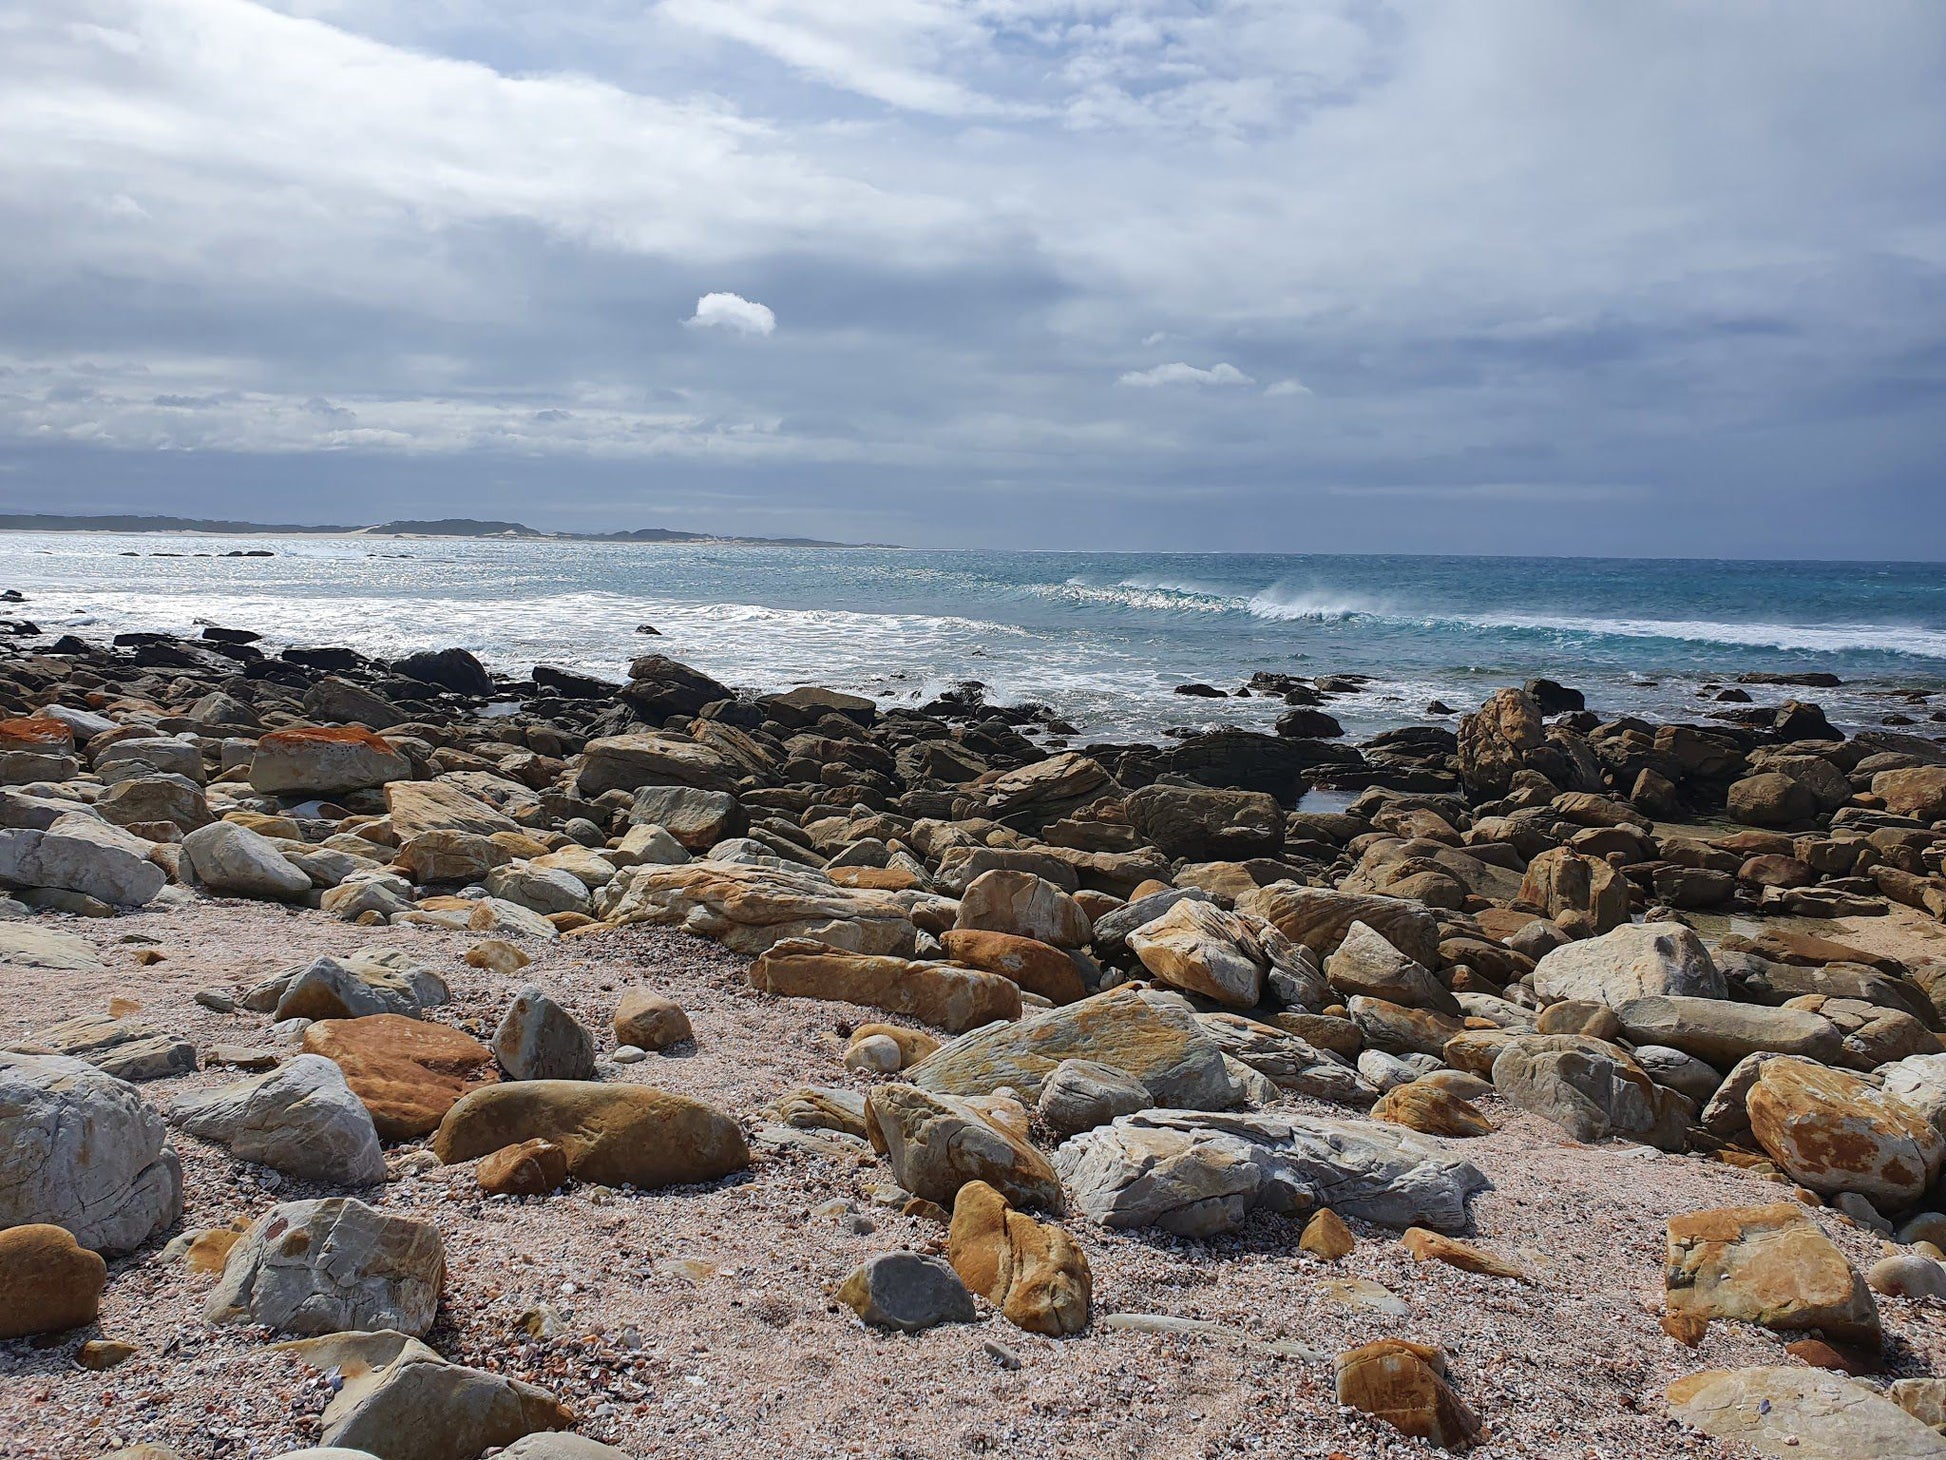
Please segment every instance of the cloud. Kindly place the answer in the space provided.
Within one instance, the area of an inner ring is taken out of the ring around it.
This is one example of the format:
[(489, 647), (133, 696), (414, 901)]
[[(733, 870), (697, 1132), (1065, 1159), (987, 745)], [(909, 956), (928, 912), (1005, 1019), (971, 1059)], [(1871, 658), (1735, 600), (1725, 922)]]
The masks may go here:
[(1312, 396), (1313, 391), (1300, 380), (1293, 378), (1286, 378), (1274, 382), (1265, 388), (1264, 395), (1268, 397)]
[(1253, 379), (1229, 363), (1220, 363), (1208, 368), (1201, 368), (1177, 361), (1140, 371), (1131, 371), (1121, 375), (1116, 383), (1123, 386), (1148, 387), (1183, 384), (1229, 386), (1254, 384)]
[(707, 327), (728, 329), (740, 333), (767, 336), (774, 332), (777, 323), (773, 311), (764, 305), (727, 292), (714, 292), (702, 296), (698, 301), (694, 315), (685, 322), (688, 326), (699, 328)]

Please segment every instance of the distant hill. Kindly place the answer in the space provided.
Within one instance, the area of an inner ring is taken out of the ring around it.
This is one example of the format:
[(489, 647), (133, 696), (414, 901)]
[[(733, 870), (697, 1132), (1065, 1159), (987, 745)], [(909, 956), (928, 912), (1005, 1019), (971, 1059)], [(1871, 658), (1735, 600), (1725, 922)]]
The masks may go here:
[(652, 543), (715, 543), (760, 546), (831, 547), (857, 546), (890, 547), (891, 543), (848, 544), (800, 537), (773, 538), (717, 535), (658, 528), (602, 533), (546, 532), (520, 523), (459, 518), (393, 521), (374, 525), (269, 524), (155, 515), (116, 515), (0, 514), (0, 531), (324, 535), (393, 536)]

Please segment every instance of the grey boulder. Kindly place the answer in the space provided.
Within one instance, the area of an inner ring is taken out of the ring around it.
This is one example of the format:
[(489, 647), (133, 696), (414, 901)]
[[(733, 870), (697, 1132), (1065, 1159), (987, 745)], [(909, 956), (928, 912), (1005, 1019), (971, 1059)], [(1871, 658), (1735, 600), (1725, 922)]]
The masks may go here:
[(531, 984), (521, 987), (497, 1029), (491, 1045), (502, 1068), (515, 1080), (589, 1080), (595, 1076), (595, 1042), (591, 1033), (538, 987)]
[(63, 814), (44, 830), (17, 828), (0, 830), (0, 885), (57, 889), (74, 892), (119, 906), (142, 906), (153, 900), (168, 881), (163, 869), (148, 858), (154, 845), (87, 812), (73, 811)]
[(1698, 935), (1681, 923), (1646, 923), (1622, 925), (1598, 937), (1567, 943), (1543, 955), (1531, 975), (1532, 988), (1544, 1003), (1572, 999), (1604, 1003), (1618, 1009), (1628, 1001), (1654, 995), (1672, 995), (1722, 1000), (1727, 997), (1727, 985)]
[(260, 900), (287, 900), (311, 891), (312, 883), (309, 876), (286, 859), (270, 839), (234, 822), (219, 821), (189, 833), (181, 843), (186, 870), (210, 893)]
[(256, 1219), (230, 1252), (220, 1280), (205, 1300), (205, 1316), (211, 1323), (253, 1322), (281, 1332), (304, 1335), (384, 1328), (422, 1336), (433, 1324), (445, 1276), (443, 1246), (437, 1229), (431, 1222), (378, 1211), (353, 1197), (281, 1203)]
[(321, 1055), (303, 1054), (261, 1077), (177, 1099), (169, 1120), (180, 1128), (228, 1149), (237, 1159), (260, 1163), (301, 1179), (351, 1186), (373, 1185), (385, 1179), (387, 1167), (369, 1110), (349, 1088), (338, 1065)]

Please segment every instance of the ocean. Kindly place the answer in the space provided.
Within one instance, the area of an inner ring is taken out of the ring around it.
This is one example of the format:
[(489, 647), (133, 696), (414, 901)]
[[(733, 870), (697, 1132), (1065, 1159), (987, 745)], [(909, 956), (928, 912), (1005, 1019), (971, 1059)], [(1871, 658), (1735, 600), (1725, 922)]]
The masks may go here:
[[(29, 602), (0, 609), (54, 631), (101, 638), (133, 628), (193, 633), (204, 623), (258, 630), (270, 646), (344, 644), (378, 656), (459, 644), (496, 670), (523, 673), (541, 661), (620, 679), (632, 656), (662, 651), (736, 686), (768, 691), (810, 681), (915, 705), (958, 681), (980, 680), (994, 703), (1045, 702), (1091, 739), (1156, 739), (1171, 730), (1231, 723), (1266, 729), (1285, 706), (1271, 698), (1190, 699), (1172, 691), (1192, 681), (1232, 691), (1258, 669), (1308, 676), (1367, 674), (1373, 683), (1327, 703), (1353, 737), (1427, 719), (1429, 701), (1469, 710), (1496, 687), (1544, 675), (1580, 689), (1601, 713), (1696, 721), (1715, 706), (1706, 689), (1749, 671), (1837, 673), (1844, 687), (1803, 692), (1752, 686), (1759, 704), (1795, 693), (1818, 700), (1839, 725), (1878, 725), (1889, 712), (1912, 716), (1920, 733), (1946, 734), (1928, 715), (1946, 707), (1946, 564), (1301, 555), (1120, 554), (603, 544), (533, 541), (0, 533), (0, 588), (19, 588)], [(1893, 693), (1933, 691), (1929, 705)]]

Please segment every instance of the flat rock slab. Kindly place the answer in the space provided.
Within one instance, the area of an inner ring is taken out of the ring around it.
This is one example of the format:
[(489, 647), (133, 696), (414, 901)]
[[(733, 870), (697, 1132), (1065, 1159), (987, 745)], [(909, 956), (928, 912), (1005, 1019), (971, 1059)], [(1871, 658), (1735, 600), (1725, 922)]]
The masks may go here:
[(1450, 1156), (1436, 1141), (1395, 1126), (1372, 1122), (1285, 1116), (1154, 1110), (1123, 1118), (1071, 1139), (1058, 1150), (1055, 1164), (1077, 1206), (1105, 1226), (1120, 1228), (1155, 1226), (1184, 1236), (1206, 1236), (1233, 1230), (1257, 1207), (1292, 1215), (1327, 1205), (1341, 1215), (1402, 1229), (1416, 1225), (1453, 1233), (1467, 1224), (1467, 1198), (1491, 1184), (1471, 1162)]
[(1946, 1438), (1889, 1400), (1861, 1384), (1820, 1368), (1760, 1368), (1703, 1371), (1675, 1382), (1666, 1390), (1671, 1416), (1715, 1438), (1734, 1441), (1762, 1455), (1788, 1460), (1942, 1460), (1946, 1455)]
[(90, 944), (80, 937), (18, 923), (0, 923), (0, 965), (40, 970), (97, 973), (106, 971)]

